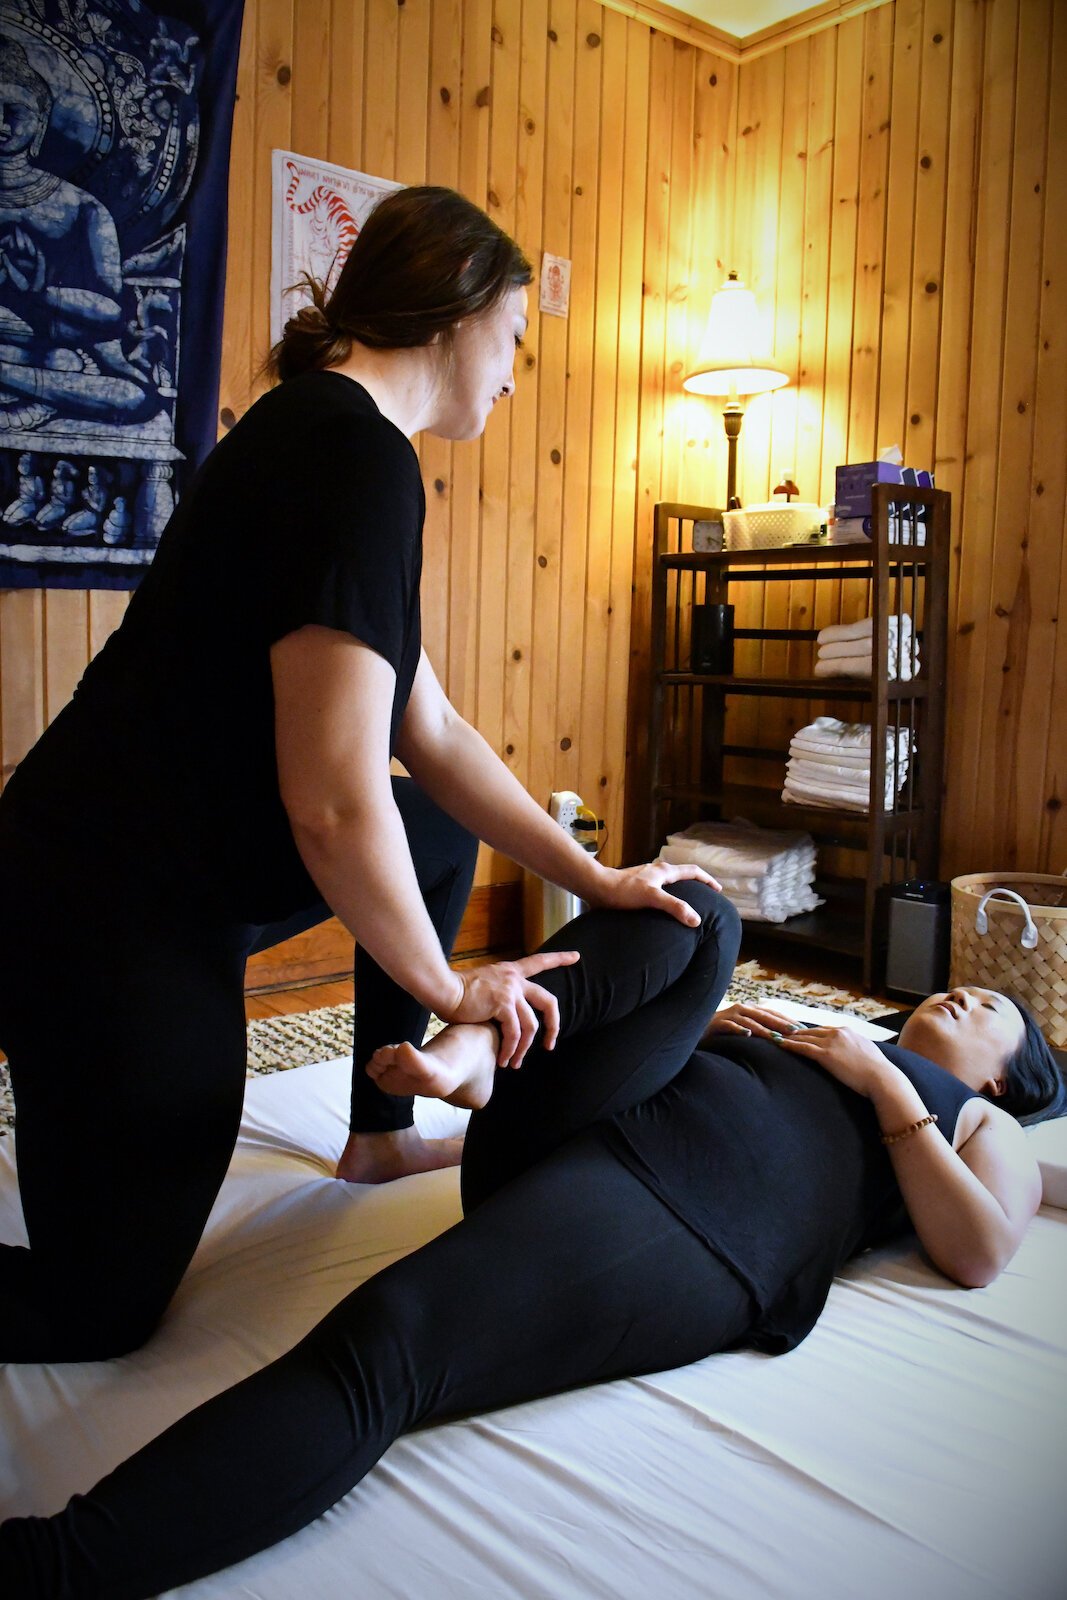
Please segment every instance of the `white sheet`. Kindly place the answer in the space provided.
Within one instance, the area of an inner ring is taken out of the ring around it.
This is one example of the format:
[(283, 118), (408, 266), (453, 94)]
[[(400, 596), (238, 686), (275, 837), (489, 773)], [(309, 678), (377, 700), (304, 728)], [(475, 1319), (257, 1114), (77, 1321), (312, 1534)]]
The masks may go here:
[[(1067, 1213), (1043, 1209), (1011, 1267), (985, 1291), (950, 1286), (905, 1247), (856, 1263), (835, 1287), (819, 1327), (795, 1353), (774, 1360), (743, 1352), (439, 1427), (398, 1442), (371, 1476), (323, 1519), (273, 1550), (180, 1591), (183, 1600), (504, 1600), (649, 1600), (1058, 1600), (1065, 1590), (1064, 1471), (1067, 1466)], [(190, 1406), (281, 1352), (355, 1284), (458, 1217), (456, 1173), (429, 1174), (382, 1189), (349, 1189), (328, 1177), (344, 1136), (347, 1066), (338, 1062), (251, 1081), (240, 1145), (202, 1246), (163, 1327), (145, 1350), (116, 1363), (68, 1367), (7, 1367), (0, 1375), (0, 1506), (6, 1514), (51, 1511)], [(13, 1239), (18, 1217), (10, 1141), (0, 1141), (0, 1236)], [(426, 1131), (442, 1131), (461, 1114), (433, 1107)], [(783, 1003), (813, 1021), (820, 1012)]]

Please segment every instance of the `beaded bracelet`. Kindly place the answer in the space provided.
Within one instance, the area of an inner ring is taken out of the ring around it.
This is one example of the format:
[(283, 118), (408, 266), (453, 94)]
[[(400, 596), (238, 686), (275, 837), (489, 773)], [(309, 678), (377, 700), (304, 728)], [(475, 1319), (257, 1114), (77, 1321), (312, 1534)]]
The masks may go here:
[(891, 1145), (909, 1137), (928, 1125), (936, 1124), (939, 1120), (937, 1114), (928, 1114), (896, 1133), (881, 1135), (881, 1142), (885, 1145)]

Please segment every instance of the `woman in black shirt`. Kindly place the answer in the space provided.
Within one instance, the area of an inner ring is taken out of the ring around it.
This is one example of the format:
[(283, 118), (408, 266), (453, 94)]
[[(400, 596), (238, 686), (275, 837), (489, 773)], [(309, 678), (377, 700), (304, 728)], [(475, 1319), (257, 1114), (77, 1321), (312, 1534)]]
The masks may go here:
[[(89, 667), (72, 700), (20, 765), (0, 798), (0, 1045), (8, 1057), (16, 1103), (19, 1179), (30, 1249), (0, 1246), (0, 1361), (104, 1359), (140, 1345), (156, 1325), (193, 1254), (233, 1149), (245, 1082), (243, 977), (246, 955), (336, 913), (358, 942), (352, 1133), (338, 1173), (373, 1182), (459, 1157), (420, 1141), (408, 1102), (381, 1094), (362, 1068), (386, 1040), (421, 1041), (429, 1008), (448, 1020), (496, 1020), (499, 1062), (518, 1066), (540, 1022), (550, 1047), (558, 1025), (555, 996), (534, 979), (574, 956), (567, 951), (453, 972), (446, 961), (469, 891), (477, 838), (595, 904), (693, 914), (665, 888), (698, 868), (605, 869), (564, 834), (446, 699), (421, 647), (419, 616), (423, 491), (411, 436), (423, 429), (453, 440), (477, 438), (494, 403), (510, 395), (531, 270), (514, 243), (476, 207), (452, 191), (418, 188), (388, 196), (369, 217), (329, 298), (314, 285), (314, 303), (292, 319), (271, 361), (281, 383), (255, 403), (208, 458), (183, 497), (121, 625)], [(109, 1141), (106, 1166), (84, 1136), (90, 1123)], [(389, 756), (397, 755), (415, 782), (390, 779)]]
[(474, 1106), (463, 1156), (464, 1221), (354, 1290), (290, 1353), (182, 1419), (55, 1517), (14, 1519), (0, 1527), (0, 1591), (33, 1600), (138, 1600), (233, 1563), (307, 1525), (360, 1481), (400, 1432), (450, 1415), (492, 1409), (582, 1384), (673, 1367), (740, 1344), (775, 1353), (794, 1347), (817, 1319), (834, 1274), (850, 1255), (911, 1225), (938, 1268), (963, 1285), (988, 1283), (1012, 1256), (1040, 1199), (1040, 1176), (1014, 1117), (1056, 1113), (1063, 1094), (1051, 1055), (1022, 1012), (992, 991), (964, 988), (923, 1003), (894, 1045), (876, 1046), (847, 1028), (798, 1029), (764, 1008), (733, 1007), (708, 1020), (730, 979), (740, 926), (730, 903), (701, 884), (676, 891), (701, 917), (696, 929), (653, 913), (587, 913), (564, 931), (583, 959), (545, 973), (560, 1003), (561, 1033), (553, 1054), (535, 1044), (521, 1073), (495, 1071), (495, 1037), (486, 1025), (458, 1026), (421, 1054), (403, 1045), (382, 1050), (373, 1070), (403, 1093), (425, 1089)]

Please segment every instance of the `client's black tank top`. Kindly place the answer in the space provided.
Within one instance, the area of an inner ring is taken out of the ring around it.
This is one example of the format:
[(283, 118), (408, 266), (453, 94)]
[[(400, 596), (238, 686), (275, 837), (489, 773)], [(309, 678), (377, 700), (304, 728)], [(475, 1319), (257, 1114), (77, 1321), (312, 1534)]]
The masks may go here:
[[(834, 1275), (851, 1256), (909, 1226), (872, 1104), (818, 1068), (766, 1040), (716, 1041), (715, 1051), (697, 1051), (682, 1072), (658, 1095), (612, 1120), (607, 1135), (620, 1159), (734, 1270), (751, 1292), (760, 1314), (749, 1344), (777, 1353), (793, 1347), (809, 1332), (821, 1310)], [(891, 1043), (879, 1046), (914, 1084), (928, 1110), (938, 1115), (938, 1131), (951, 1142), (960, 1108), (975, 1093), (926, 1059)]]

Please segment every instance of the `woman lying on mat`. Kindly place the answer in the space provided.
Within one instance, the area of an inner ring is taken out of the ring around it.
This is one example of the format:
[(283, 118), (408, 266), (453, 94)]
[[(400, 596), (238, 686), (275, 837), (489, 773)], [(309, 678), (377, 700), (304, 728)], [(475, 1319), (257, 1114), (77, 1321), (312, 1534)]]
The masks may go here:
[(845, 1028), (798, 1029), (761, 1008), (734, 1007), (707, 1021), (730, 981), (740, 932), (736, 912), (717, 892), (690, 884), (675, 892), (701, 915), (696, 930), (655, 913), (588, 912), (564, 931), (582, 961), (545, 972), (562, 1018), (556, 1051), (532, 1047), (521, 1073), (496, 1072), (494, 1031), (484, 1024), (454, 1026), (419, 1052), (404, 1044), (382, 1050), (371, 1067), (381, 1084), (473, 1105), (462, 1161), (463, 1221), (353, 1291), (292, 1351), (185, 1417), (55, 1517), (11, 1520), (0, 1527), (0, 1592), (32, 1600), (139, 1600), (240, 1560), (310, 1523), (359, 1482), (401, 1432), (458, 1413), (486, 1411), (571, 1387), (676, 1366), (739, 1345), (777, 1353), (797, 1345), (818, 1318), (834, 1274), (852, 1255), (912, 1224), (937, 1267), (964, 1285), (988, 1283), (1012, 1256), (1040, 1200), (1040, 1177), (1014, 1116), (1052, 1115), (1063, 1095), (1049, 1050), (1014, 1004), (986, 990), (959, 990), (924, 1003), (907, 1026), (903, 1044), (875, 1045)]
[[(0, 797), (0, 1048), (8, 1054), (17, 1111), (19, 1177), (30, 1250), (0, 1246), (0, 1362), (113, 1358), (141, 1344), (157, 1324), (193, 1254), (233, 1150), (245, 1086), (245, 957), (336, 914), (357, 939), (352, 1131), (338, 1175), (367, 1183), (459, 1159), (456, 1143), (423, 1143), (407, 1100), (383, 1095), (362, 1069), (386, 1039), (422, 1040), (429, 1008), (445, 1019), (500, 1024), (498, 1061), (518, 1066), (542, 1015), (547, 1048), (557, 1029), (556, 998), (535, 979), (569, 952), (453, 972), (447, 961), (470, 890), (478, 837), (593, 904), (691, 914), (664, 886), (703, 872), (659, 864), (617, 872), (601, 865), (560, 830), (446, 698), (420, 645), (419, 592), (425, 500), (412, 436), (421, 430), (452, 441), (479, 437), (495, 402), (511, 395), (531, 272), (519, 248), (479, 209), (451, 190), (412, 187), (385, 198), (365, 223), (330, 296), (314, 284), (314, 302), (291, 319), (270, 361), (280, 384), (252, 405), (190, 483), (121, 625)], [(416, 781), (389, 778), (394, 753)], [(84, 1133), (101, 1128), (107, 1157)]]

